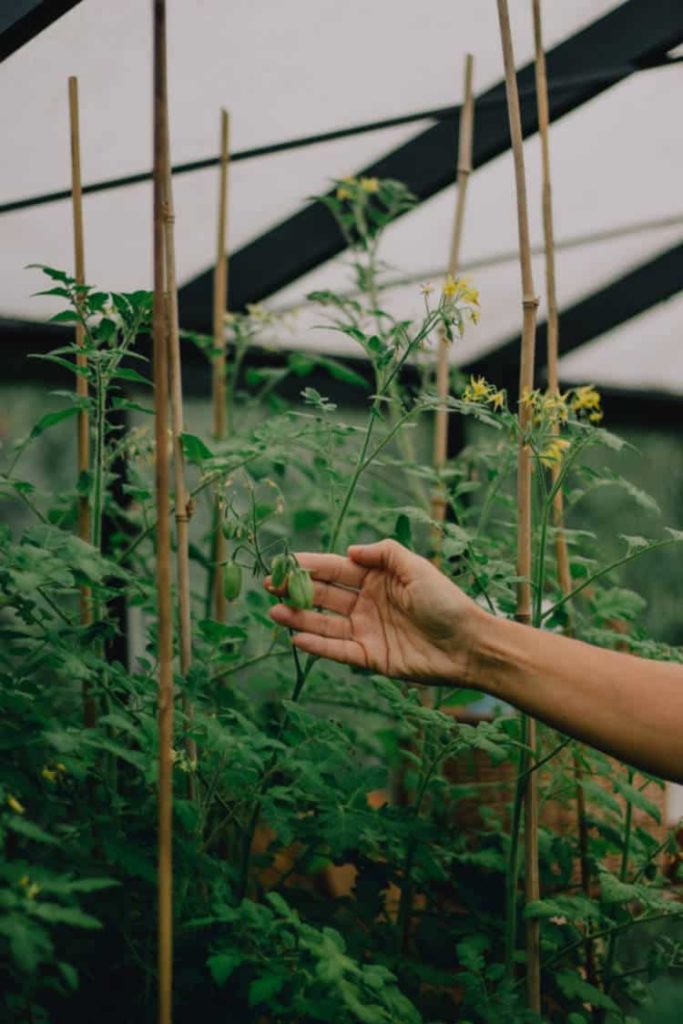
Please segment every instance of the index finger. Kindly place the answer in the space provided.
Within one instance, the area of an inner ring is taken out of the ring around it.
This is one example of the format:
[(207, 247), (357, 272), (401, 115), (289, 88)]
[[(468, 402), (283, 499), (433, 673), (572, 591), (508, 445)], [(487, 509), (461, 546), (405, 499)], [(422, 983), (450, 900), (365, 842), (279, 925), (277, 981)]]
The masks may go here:
[(295, 555), (302, 568), (311, 572), (313, 579), (325, 582), (353, 588), (360, 588), (368, 570), (343, 556), (332, 554), (302, 552)]

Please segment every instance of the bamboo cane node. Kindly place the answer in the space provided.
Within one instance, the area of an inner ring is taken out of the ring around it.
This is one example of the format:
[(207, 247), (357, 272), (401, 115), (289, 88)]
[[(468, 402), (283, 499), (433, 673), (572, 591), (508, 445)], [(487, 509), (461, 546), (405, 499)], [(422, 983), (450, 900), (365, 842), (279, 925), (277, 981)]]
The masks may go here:
[(522, 303), (524, 309), (536, 309), (539, 305), (539, 301), (540, 301), (538, 296), (524, 296)]
[(471, 164), (457, 164), (456, 170), (458, 175), (469, 176), (472, 170)]

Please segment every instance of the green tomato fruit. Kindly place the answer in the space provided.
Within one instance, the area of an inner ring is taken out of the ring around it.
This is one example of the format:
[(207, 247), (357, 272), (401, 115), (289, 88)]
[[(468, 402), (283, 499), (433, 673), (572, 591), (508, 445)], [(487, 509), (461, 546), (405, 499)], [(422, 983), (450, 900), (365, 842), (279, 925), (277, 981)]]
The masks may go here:
[(230, 559), (224, 567), (223, 572), (223, 592), (226, 600), (231, 601), (236, 600), (240, 594), (242, 583), (242, 570), (240, 566)]
[(223, 520), (222, 527), (222, 532), (225, 539), (230, 540), (235, 539), (238, 527), (238, 522), (231, 516), (229, 516)]
[(314, 589), (314, 585), (309, 572), (298, 567), (288, 573), (287, 584), (289, 602), (292, 607), (300, 610), (313, 608)]
[(271, 567), (271, 576), (272, 586), (276, 589), (280, 589), (285, 583), (287, 576), (294, 566), (294, 561), (290, 555), (282, 554), (278, 554), (273, 560)]

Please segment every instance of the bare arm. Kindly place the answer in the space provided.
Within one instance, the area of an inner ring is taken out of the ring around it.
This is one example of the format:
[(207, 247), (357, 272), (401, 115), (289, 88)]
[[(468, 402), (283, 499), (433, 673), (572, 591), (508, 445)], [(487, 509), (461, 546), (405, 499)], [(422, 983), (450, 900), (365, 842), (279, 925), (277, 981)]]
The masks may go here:
[(510, 703), (557, 728), (649, 772), (683, 782), (683, 666), (645, 660), (603, 649), (491, 616), (473, 602), (430, 563), (390, 540), (376, 544), (349, 548), (349, 556), (307, 554), (298, 556), (302, 565), (311, 570), (316, 583), (315, 604), (325, 611), (296, 611), (281, 603), (270, 611), (274, 620), (298, 631), (294, 642), (303, 651), (399, 677), (430, 684), (473, 687)]

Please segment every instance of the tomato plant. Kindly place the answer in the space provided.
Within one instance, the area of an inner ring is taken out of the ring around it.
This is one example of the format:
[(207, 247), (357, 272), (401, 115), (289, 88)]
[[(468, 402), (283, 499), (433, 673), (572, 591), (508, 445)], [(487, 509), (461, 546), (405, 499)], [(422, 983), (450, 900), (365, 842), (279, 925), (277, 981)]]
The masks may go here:
[[(258, 307), (226, 318), (229, 433), (219, 444), (200, 432), (183, 434), (191, 498), (192, 669), (175, 686), (193, 705), (190, 718), (178, 701), (174, 807), (176, 1018), (314, 1022), (532, 1021), (523, 999), (524, 956), (516, 939), (524, 917), (541, 919), (544, 1020), (636, 1020), (655, 976), (682, 964), (674, 930), (651, 932), (649, 922), (667, 923), (681, 914), (661, 865), (674, 840), (660, 829), (660, 783), (544, 727), (538, 754), (545, 804), (540, 836), (542, 900), (524, 907), (519, 882), (512, 776), (525, 747), (517, 715), (494, 706), (477, 722), (466, 717), (481, 695), (455, 687), (427, 696), (413, 685), (299, 656), (288, 632), (272, 623), (263, 578), (272, 570), (301, 607), (311, 603), (310, 580), (295, 562), (297, 549), (343, 551), (348, 542), (391, 536), (424, 555), (433, 554), (436, 530), (442, 570), (498, 616), (514, 614), (515, 560), (514, 465), (520, 427), (507, 395), (492, 382), (453, 374), (449, 413), (473, 422), (472, 441), (437, 472), (419, 453), (437, 406), (432, 339), (443, 329), (453, 344), (478, 321), (477, 290), (464, 280), (423, 287), (414, 320), (396, 318), (385, 305), (381, 243), (385, 227), (414, 200), (400, 182), (343, 180), (325, 201), (352, 251), (353, 294), (321, 291), (308, 296), (323, 320), (355, 341), (366, 360), (367, 376), (334, 359), (300, 351), (268, 367), (249, 360), (274, 316)], [(13, 450), (0, 480), (3, 497), (25, 509), (24, 529), (0, 528), (0, 737), (4, 756), (0, 777), (0, 942), (3, 947), (3, 1020), (149, 1021), (154, 1017), (156, 711), (154, 522), (147, 362), (138, 348), (151, 320), (148, 293), (115, 294), (76, 284), (68, 273), (43, 267), (65, 308), (55, 320), (83, 326), (87, 398), (60, 392), (64, 407), (43, 416)], [(600, 537), (572, 526), (572, 509), (607, 481), (636, 502), (645, 500), (632, 484), (596, 467), (595, 452), (623, 444), (602, 426), (599, 394), (587, 386), (562, 395), (527, 392), (535, 486), (533, 594), (536, 627), (572, 631), (578, 637), (658, 658), (682, 660), (680, 653), (643, 634), (639, 596), (619, 585), (619, 566), (681, 539), (679, 532), (625, 537), (617, 560), (603, 564)], [(85, 408), (90, 413), (92, 465), (65, 493), (46, 494), (22, 474), (22, 455), (51, 428)], [(573, 590), (568, 598), (559, 591), (554, 568), (552, 504), (558, 488), (565, 493)], [(92, 516), (89, 542), (75, 536), (78, 500), (86, 495)], [(213, 617), (214, 578), (219, 571), (229, 604), (226, 622)], [(75, 342), (44, 357), (73, 373)], [(443, 524), (431, 519), (431, 497), (438, 486), (448, 505)], [(651, 935), (635, 964), (628, 937), (636, 932)], [(130, 627), (128, 659), (115, 657), (115, 640)], [(217, 529), (227, 544), (226, 564), (213, 564)], [(342, 409), (324, 393), (324, 380), (349, 397)], [(183, 344), (196, 344), (211, 358), (211, 339), (187, 333)], [(91, 622), (78, 617), (84, 587), (92, 598)], [(83, 721), (83, 693), (97, 708), (94, 722)], [(295, 380), (301, 400), (287, 398)]]

